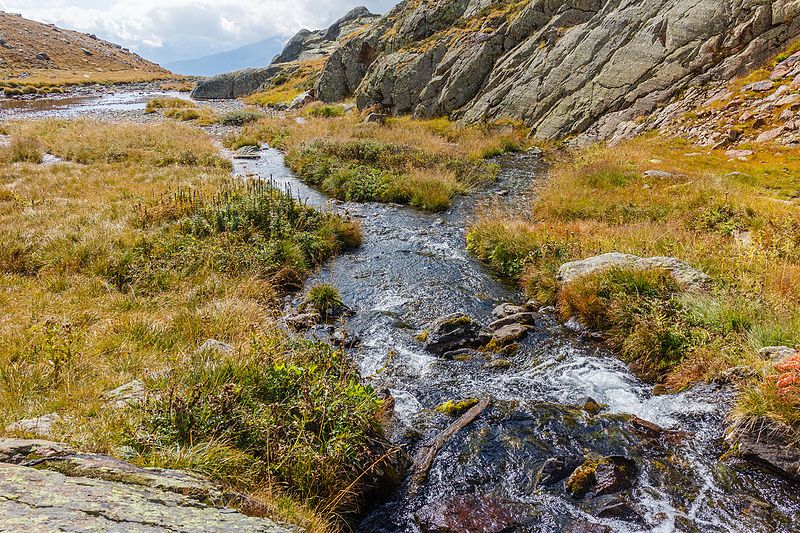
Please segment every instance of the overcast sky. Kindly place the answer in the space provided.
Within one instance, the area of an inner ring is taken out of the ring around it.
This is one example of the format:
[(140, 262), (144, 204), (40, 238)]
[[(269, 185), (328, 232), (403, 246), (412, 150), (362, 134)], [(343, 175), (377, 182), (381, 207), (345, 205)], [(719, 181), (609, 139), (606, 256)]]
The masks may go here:
[(277, 0), (0, 0), (0, 4), (5, 10), (19, 13), (28, 18), (80, 31), (91, 33), (134, 50), (147, 58), (161, 63), (182, 59), (189, 59), (227, 50), (275, 36), (290, 37), (301, 28), (318, 29), (326, 26), (357, 5), (365, 5), (374, 12), (384, 13), (397, 2), (391, 0)]

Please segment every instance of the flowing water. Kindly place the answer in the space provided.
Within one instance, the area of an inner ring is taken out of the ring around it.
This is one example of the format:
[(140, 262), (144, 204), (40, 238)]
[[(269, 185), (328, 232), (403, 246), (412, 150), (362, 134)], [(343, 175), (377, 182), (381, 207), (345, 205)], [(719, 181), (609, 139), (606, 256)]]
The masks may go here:
[[(436, 318), (461, 311), (488, 325), (495, 304), (523, 300), (516, 287), (496, 278), (465, 251), (465, 233), (469, 219), (480, 205), (490, 202), (512, 203), (528, 193), (545, 172), (536, 156), (528, 154), (501, 159), (500, 179), (491, 189), (457, 200), (448, 212), (436, 215), (396, 205), (339, 203), (296, 181), (277, 150), (265, 149), (258, 161), (236, 161), (236, 173), (271, 179), (312, 205), (349, 214), (363, 223), (364, 245), (331, 261), (308, 283), (331, 282), (340, 289), (345, 302), (355, 313), (343, 325), (362, 342), (350, 352), (366, 380), (395, 399), (390, 437), (412, 455), (454, 420), (432, 410), (443, 401), (473, 397), (491, 399), (490, 407), (444, 445), (424, 482), (415, 488), (408, 481), (385, 502), (374, 506), (357, 528), (363, 532), (471, 531), (588, 532), (688, 531), (693, 532), (800, 532), (800, 492), (797, 485), (735, 458), (724, 458), (723, 421), (731, 401), (731, 391), (714, 385), (703, 385), (678, 395), (658, 396), (589, 336), (566, 328), (545, 308), (538, 313), (537, 326), (516, 354), (503, 361), (489, 355), (449, 361), (426, 352), (415, 336)], [(632, 486), (608, 495), (573, 498), (565, 493), (562, 481), (537, 484), (537, 475), (547, 460), (558, 458), (572, 469), (586, 457), (621, 456), (635, 461)], [(38, 107), (36, 116), (71, 116), (99, 104), (82, 101), (74, 108), (62, 100), (59, 108)], [(144, 106), (142, 94), (123, 97), (110, 105)], [(582, 408), (589, 397), (606, 407), (595, 415)], [(331, 331), (318, 327), (311, 333), (324, 339)], [(25, 117), (30, 112), (17, 109), (10, 116)]]
[[(361, 248), (332, 260), (309, 284), (325, 281), (335, 284), (355, 315), (347, 320), (346, 328), (362, 340), (351, 352), (363, 375), (378, 389), (388, 391), (395, 400), (392, 439), (413, 453), (448, 426), (453, 420), (432, 410), (444, 400), (491, 397), (491, 406), (473, 423), (454, 436), (441, 451), (424, 483), (415, 492), (408, 482), (388, 501), (372, 510), (357, 528), (362, 532), (433, 531), (612, 531), (779, 532), (800, 531), (800, 496), (796, 485), (737, 459), (722, 460), (724, 419), (731, 401), (731, 391), (706, 384), (680, 395), (654, 396), (652, 387), (638, 380), (625, 365), (591, 339), (565, 328), (546, 308), (539, 313), (539, 324), (518, 353), (501, 364), (489, 356), (460, 361), (443, 359), (426, 352), (415, 336), (437, 317), (461, 311), (488, 325), (494, 305), (508, 301), (520, 303), (522, 296), (514, 287), (497, 279), (465, 251), (465, 227), (478, 206), (488, 202), (513, 202), (528, 193), (544, 171), (535, 155), (504, 157), (498, 183), (489, 190), (457, 200), (447, 213), (435, 215), (396, 205), (338, 203), (297, 181), (286, 167), (278, 150), (266, 149), (261, 160), (238, 164), (237, 170), (288, 185), (308, 204), (347, 213), (362, 221), (365, 239)], [(546, 460), (557, 456), (575, 464), (587, 457), (622, 456), (635, 460), (637, 470), (634, 486), (617, 494), (577, 500), (565, 494), (562, 483), (537, 487), (536, 475)], [(595, 416), (580, 408), (588, 397), (608, 407)], [(633, 417), (656, 424), (667, 431), (649, 427)], [(327, 332), (322, 327), (313, 333), (323, 339)]]
[(72, 118), (81, 117), (104, 118), (142, 118), (142, 112), (150, 99), (162, 97), (172, 97), (190, 100), (187, 95), (172, 91), (163, 91), (146, 86), (138, 90), (117, 90), (110, 88), (104, 92), (90, 91), (82, 93), (43, 97), (19, 98), (10, 98), (0, 99), (0, 119)]

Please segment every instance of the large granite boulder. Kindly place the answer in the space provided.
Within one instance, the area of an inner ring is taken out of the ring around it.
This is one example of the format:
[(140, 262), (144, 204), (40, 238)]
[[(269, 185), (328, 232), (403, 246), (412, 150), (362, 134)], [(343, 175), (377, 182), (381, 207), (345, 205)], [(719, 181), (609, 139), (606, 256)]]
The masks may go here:
[(711, 282), (711, 277), (674, 257), (659, 257), (643, 258), (635, 255), (613, 252), (563, 264), (559, 269), (557, 276), (558, 281), (564, 285), (578, 278), (613, 268), (623, 268), (637, 270), (650, 270), (663, 269), (669, 271), (675, 280), (684, 288), (690, 290), (702, 290), (708, 288)]
[(200, 81), (192, 92), (191, 97), (197, 99), (231, 99), (254, 93), (283, 70), (274, 66), (270, 67), (245, 69), (219, 75)]

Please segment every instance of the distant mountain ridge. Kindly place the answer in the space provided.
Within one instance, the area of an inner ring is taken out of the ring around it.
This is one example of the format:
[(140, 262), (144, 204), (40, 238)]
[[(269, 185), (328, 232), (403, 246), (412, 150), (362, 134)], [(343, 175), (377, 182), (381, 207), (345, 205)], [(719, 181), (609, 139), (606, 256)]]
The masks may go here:
[(249, 68), (262, 67), (270, 63), (274, 57), (282, 50), (285, 40), (281, 37), (274, 37), (227, 51), (187, 60), (172, 61), (165, 64), (166, 68), (178, 74), (197, 76), (211, 76), (230, 71)]

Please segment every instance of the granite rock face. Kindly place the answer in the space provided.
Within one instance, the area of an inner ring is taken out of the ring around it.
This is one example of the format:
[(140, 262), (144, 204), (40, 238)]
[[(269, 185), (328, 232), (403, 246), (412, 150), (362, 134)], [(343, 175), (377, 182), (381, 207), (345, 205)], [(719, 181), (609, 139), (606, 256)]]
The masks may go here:
[(633, 119), (653, 113), (687, 87), (717, 79), (727, 79), (760, 65), (800, 34), (800, 0), (717, 0), (540, 0), (511, 4), (497, 0), (426, 0), (402, 2), (369, 30), (345, 42), (331, 54), (317, 84), (318, 98), (332, 102), (355, 94), (359, 107), (379, 106), (395, 113), (412, 113), (420, 118), (447, 115), (470, 122), (508, 118), (523, 120), (539, 138), (554, 138), (582, 132), (590, 138), (612, 138), (636, 126)]
[(249, 517), (225, 505), (235, 502), (235, 496), (225, 494), (205, 479), (179, 471), (141, 468), (108, 456), (79, 453), (62, 444), (42, 440), (0, 439), (0, 529), (11, 531), (90, 531), (203, 532), (208, 531), (286, 533), (298, 531), (264, 518)]

